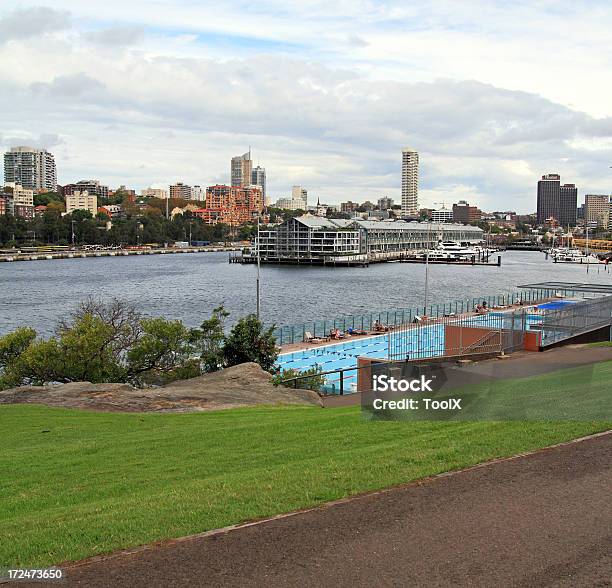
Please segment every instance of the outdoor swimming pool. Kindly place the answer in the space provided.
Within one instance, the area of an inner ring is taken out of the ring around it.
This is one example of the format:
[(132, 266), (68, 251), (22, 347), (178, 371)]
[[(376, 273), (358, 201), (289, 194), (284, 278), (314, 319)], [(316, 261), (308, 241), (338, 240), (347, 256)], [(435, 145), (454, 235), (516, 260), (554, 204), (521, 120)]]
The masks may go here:
[[(534, 313), (532, 308), (519, 313), (510, 311), (492, 312), (482, 315), (447, 320), (444, 325), (439, 323), (412, 329), (400, 329), (378, 335), (351, 338), (335, 343), (328, 343), (307, 349), (279, 355), (277, 366), (282, 370), (291, 369), (301, 371), (317, 367), (323, 372), (355, 368), (359, 357), (368, 357), (380, 359), (389, 359), (390, 339), (393, 337), (392, 348), (399, 347), (413, 357), (425, 358), (443, 356), (445, 349), (445, 324), (449, 324), (500, 329), (510, 329), (514, 320), (514, 329), (521, 329), (524, 319), (526, 328), (536, 327), (542, 320), (542, 315)], [(328, 374), (323, 391), (334, 394), (339, 392), (339, 374)], [(356, 387), (357, 380), (357, 369), (344, 373), (344, 391), (349, 392)], [(574, 302), (565, 300), (546, 303), (536, 307), (542, 310), (553, 310)]]

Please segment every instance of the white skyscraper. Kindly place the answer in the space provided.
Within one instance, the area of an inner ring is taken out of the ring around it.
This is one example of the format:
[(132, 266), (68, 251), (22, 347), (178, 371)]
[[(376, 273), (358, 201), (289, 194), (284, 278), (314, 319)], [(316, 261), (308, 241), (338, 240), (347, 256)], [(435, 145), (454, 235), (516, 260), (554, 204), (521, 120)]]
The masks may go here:
[(402, 149), (402, 175), (401, 198), (401, 210), (402, 216), (416, 216), (418, 213), (418, 172), (419, 156), (417, 151), (409, 148)]

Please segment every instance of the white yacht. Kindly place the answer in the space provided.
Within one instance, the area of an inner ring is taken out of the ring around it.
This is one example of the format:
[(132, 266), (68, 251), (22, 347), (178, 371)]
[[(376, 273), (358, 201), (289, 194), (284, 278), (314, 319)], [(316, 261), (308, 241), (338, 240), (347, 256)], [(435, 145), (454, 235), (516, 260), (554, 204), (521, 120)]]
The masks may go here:
[(437, 245), (437, 250), (445, 253), (449, 253), (455, 257), (469, 257), (482, 255), (482, 252), (479, 252), (476, 248), (472, 248), (463, 246), (459, 243), (454, 241), (442, 241)]

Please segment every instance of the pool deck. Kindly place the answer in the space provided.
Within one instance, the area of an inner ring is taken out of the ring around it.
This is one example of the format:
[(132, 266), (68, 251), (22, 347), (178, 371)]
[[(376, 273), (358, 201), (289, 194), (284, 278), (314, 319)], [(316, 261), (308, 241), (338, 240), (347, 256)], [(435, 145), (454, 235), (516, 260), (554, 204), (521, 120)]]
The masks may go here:
[[(472, 311), (451, 316), (433, 318), (417, 323), (409, 323), (400, 325), (393, 327), (386, 331), (369, 331), (364, 335), (346, 335), (345, 337), (338, 339), (323, 340), (317, 343), (309, 342), (301, 342), (282, 345), (280, 353), (281, 355), (313, 349), (317, 349), (340, 344), (355, 340), (364, 340), (386, 335), (390, 332), (402, 329), (418, 328), (420, 327), (447, 323), (449, 320), (458, 321), (479, 316), (486, 316), (486, 314), (479, 314)], [(522, 308), (528, 308), (536, 306), (552, 300), (557, 300), (557, 298), (552, 297), (538, 302), (537, 304), (532, 303), (522, 305), (516, 304), (512, 305), (491, 307), (489, 311), (506, 312)]]

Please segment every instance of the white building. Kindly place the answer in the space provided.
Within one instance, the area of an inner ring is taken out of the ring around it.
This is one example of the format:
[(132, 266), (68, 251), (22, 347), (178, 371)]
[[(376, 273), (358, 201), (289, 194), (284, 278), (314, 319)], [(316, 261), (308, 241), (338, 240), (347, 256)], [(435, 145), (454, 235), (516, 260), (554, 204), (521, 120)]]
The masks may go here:
[(453, 209), (447, 209), (444, 207), (436, 210), (432, 210), (431, 214), (432, 216), (432, 222), (437, 223), (453, 222)]
[(287, 198), (281, 198), (276, 201), (275, 207), (288, 210), (306, 210), (306, 203), (303, 199)]
[(419, 156), (416, 150), (409, 148), (402, 149), (401, 191), (401, 210), (402, 216), (416, 216), (418, 213), (418, 176)]
[(97, 196), (93, 194), (91, 195), (86, 191), (76, 191), (72, 194), (70, 194), (65, 197), (66, 201), (66, 214), (69, 214), (75, 210), (87, 210), (95, 217), (97, 213)]
[(194, 185), (191, 189), (191, 199), (197, 201), (202, 202), (206, 200), (206, 188), (199, 185)]
[(55, 191), (57, 187), (57, 173), (54, 157), (49, 151), (23, 146), (13, 147), (4, 154), (4, 181), (19, 184), (25, 188), (37, 191)]

